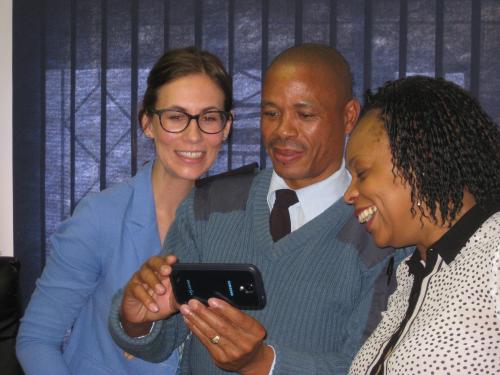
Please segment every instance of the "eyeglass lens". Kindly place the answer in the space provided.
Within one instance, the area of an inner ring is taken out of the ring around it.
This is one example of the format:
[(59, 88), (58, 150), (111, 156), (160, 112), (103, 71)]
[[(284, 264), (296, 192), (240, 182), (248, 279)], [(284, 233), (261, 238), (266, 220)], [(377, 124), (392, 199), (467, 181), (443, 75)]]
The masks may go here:
[(197, 120), (199, 128), (206, 133), (211, 133), (211, 134), (220, 132), (225, 126), (228, 118), (226, 113), (222, 111), (210, 111), (194, 116), (178, 111), (169, 110), (162, 112), (160, 118), (162, 126), (165, 130), (172, 132), (181, 132), (188, 126), (191, 119)]

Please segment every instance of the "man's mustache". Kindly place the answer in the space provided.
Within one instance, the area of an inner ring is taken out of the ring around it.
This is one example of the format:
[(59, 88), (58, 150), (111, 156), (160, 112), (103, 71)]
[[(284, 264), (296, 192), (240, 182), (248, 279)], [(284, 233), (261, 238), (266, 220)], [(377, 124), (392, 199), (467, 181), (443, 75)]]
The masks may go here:
[(306, 148), (303, 144), (296, 141), (284, 138), (279, 137), (275, 137), (270, 140), (267, 144), (267, 148), (272, 148), (277, 147), (289, 149), (296, 151), (302, 151), (306, 150)]

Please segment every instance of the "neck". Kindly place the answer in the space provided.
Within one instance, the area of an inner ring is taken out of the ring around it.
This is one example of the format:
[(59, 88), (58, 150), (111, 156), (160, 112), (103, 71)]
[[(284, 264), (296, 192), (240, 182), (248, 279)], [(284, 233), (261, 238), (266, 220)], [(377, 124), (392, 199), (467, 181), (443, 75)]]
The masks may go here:
[(175, 217), (176, 210), (180, 204), (186, 197), (189, 193), (194, 185), (194, 181), (174, 176), (167, 171), (158, 160), (155, 160), (152, 172), (152, 186), (154, 198), (157, 224), (158, 229), (161, 242), (163, 241), (168, 230)]
[[(457, 214), (454, 220), (450, 224), (446, 223), (436, 223), (427, 218), (422, 218), (425, 220), (424, 227), (421, 232), (422, 234), (422, 242), (415, 244), (420, 254), (422, 260), (426, 261), (426, 255), (429, 248), (436, 242), (458, 221), (476, 204), (474, 197), (467, 191), (465, 191), (462, 203), (462, 208)], [(436, 209), (436, 216), (439, 217), (440, 212)]]

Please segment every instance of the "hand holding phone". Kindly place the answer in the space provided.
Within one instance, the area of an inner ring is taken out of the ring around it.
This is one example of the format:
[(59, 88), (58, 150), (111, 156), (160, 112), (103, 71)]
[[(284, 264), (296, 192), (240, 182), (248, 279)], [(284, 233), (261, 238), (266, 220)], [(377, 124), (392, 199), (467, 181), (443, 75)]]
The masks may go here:
[(174, 297), (170, 283), (171, 266), (178, 261), (174, 255), (165, 255), (163, 256), (155, 256), (148, 258), (138, 271), (133, 274), (124, 289), (123, 299), (120, 311), (120, 319), (125, 330), (130, 336), (141, 336), (150, 331), (151, 322), (158, 320), (164, 319), (174, 314), (178, 311), (178, 306)]
[(215, 297), (225, 301), (240, 309), (263, 309), (266, 303), (266, 297), (263, 283), (261, 275), (257, 267), (251, 264), (227, 263), (177, 263), (172, 266), (172, 271), (170, 275), (170, 280), (175, 298), (178, 304), (186, 304), (190, 299), (194, 298), (206, 304), (209, 298)]

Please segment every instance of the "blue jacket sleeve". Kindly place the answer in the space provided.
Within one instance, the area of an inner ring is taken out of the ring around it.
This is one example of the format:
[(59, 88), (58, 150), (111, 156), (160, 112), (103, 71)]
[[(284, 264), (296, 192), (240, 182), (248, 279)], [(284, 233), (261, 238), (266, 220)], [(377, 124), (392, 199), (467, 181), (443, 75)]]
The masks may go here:
[(38, 282), (21, 323), (16, 346), (17, 355), (26, 374), (49, 375), (61, 375), (71, 373), (63, 360), (62, 350), (63, 340), (79, 313), (94, 291), (101, 271), (101, 261), (99, 253), (99, 216), (93, 210), (89, 199), (85, 198), (80, 203), (71, 218), (63, 222), (52, 238), (53, 248), (42, 275)]

